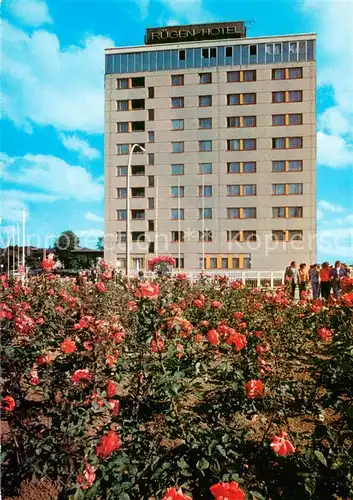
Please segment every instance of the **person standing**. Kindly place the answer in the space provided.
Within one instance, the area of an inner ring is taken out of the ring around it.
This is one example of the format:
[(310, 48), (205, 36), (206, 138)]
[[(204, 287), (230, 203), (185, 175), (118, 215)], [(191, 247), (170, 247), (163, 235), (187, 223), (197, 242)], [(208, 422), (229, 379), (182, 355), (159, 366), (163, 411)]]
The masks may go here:
[(324, 262), (321, 269), (319, 273), (320, 285), (321, 296), (326, 300), (328, 300), (330, 295), (331, 290), (330, 269), (329, 264), (328, 262)]
[(306, 291), (307, 284), (309, 281), (309, 277), (306, 264), (302, 263), (299, 267), (298, 275), (299, 295), (301, 299), (302, 297), (302, 292)]
[(295, 260), (294, 262), (293, 260), (290, 265), (286, 268), (285, 273), (285, 281), (290, 287), (290, 293), (292, 298), (294, 299), (296, 286), (298, 283), (298, 271)]
[(318, 299), (319, 297), (319, 266), (318, 264), (314, 264), (310, 270), (309, 273), (309, 278), (311, 283), (312, 289), (313, 299)]
[(340, 296), (341, 292), (341, 279), (347, 276), (347, 272), (345, 268), (341, 265), (341, 261), (336, 261), (335, 263), (335, 267), (331, 269), (330, 276), (332, 284), (334, 296), (337, 298)]

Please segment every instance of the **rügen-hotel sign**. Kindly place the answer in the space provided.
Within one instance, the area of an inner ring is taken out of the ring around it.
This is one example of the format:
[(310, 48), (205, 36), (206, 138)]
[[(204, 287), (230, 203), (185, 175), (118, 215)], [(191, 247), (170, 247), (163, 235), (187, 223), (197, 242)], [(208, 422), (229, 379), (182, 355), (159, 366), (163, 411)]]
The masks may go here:
[(145, 44), (174, 43), (192, 41), (197, 41), (217, 39), (221, 39), (244, 38), (246, 35), (246, 29), (245, 24), (242, 20), (238, 22), (226, 23), (219, 23), (195, 25), (183, 26), (176, 26), (146, 29)]

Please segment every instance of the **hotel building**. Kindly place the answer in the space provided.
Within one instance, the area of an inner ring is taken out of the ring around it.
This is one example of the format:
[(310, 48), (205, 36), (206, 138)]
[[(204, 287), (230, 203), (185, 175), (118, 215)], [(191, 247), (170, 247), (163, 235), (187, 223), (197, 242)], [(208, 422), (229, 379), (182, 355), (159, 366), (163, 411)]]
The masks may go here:
[[(257, 270), (283, 270), (290, 261), (313, 263), (316, 258), (316, 87), (315, 34), (308, 34), (247, 38), (244, 22), (147, 29), (144, 46), (105, 49), (105, 259), (123, 269), (126, 264), (126, 238), (130, 241), (131, 268), (147, 269), (147, 260), (156, 255), (170, 255), (177, 259), (177, 268), (187, 271), (252, 269)], [(136, 147), (132, 155), (129, 193), (126, 188), (129, 155), (133, 144), (140, 144), (145, 151)], [(129, 235), (126, 234), (126, 217), (130, 220)], [(130, 199), (129, 214), (125, 209), (128, 195)]]

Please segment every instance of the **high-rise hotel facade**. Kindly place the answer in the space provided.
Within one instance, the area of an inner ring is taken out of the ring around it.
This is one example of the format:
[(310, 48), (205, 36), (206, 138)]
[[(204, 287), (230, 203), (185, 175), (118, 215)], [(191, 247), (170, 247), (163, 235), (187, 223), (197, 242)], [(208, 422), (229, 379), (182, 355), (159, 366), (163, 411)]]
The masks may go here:
[[(147, 269), (147, 260), (156, 255), (172, 255), (177, 261), (177, 267), (186, 271), (205, 269), (222, 271), (241, 269), (266, 270), (282, 270), (291, 261), (314, 263), (316, 254), (316, 114), (315, 110), (316, 90), (315, 34), (308, 34), (247, 38), (244, 22), (183, 26), (147, 30), (144, 46), (105, 49), (105, 258), (122, 270), (126, 264), (126, 239), (129, 238), (130, 268)], [(132, 155), (129, 193), (126, 189), (129, 153), (134, 144), (140, 144), (145, 151), (136, 147)], [(126, 217), (130, 220), (128, 236), (126, 230)], [(128, 195), (130, 201), (129, 214), (126, 209)]]

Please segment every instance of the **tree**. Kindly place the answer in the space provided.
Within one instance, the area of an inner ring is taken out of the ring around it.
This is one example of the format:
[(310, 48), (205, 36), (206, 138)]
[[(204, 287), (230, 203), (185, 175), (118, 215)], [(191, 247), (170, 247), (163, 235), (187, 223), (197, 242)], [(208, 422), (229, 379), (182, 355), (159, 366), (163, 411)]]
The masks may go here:
[(104, 249), (104, 238), (105, 237), (102, 236), (98, 237), (96, 247), (98, 250), (103, 251)]
[(61, 233), (61, 234), (57, 239), (55, 243), (55, 250), (61, 263), (62, 262), (67, 269), (77, 269), (78, 265), (78, 257), (72, 254), (72, 250), (78, 249), (79, 245), (79, 238), (72, 230), (68, 230)]

